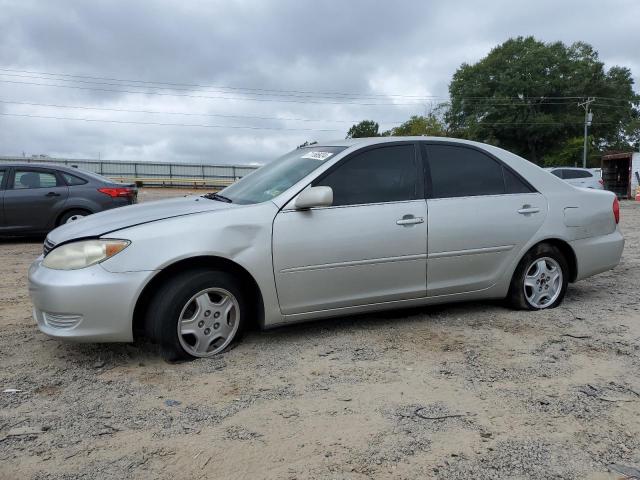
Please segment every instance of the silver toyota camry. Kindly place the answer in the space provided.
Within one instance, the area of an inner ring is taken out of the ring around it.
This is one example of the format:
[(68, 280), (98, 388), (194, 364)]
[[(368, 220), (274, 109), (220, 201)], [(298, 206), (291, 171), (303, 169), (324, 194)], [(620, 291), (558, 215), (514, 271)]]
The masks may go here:
[(612, 192), (578, 189), (520, 157), (499, 148), (469, 141), (424, 137), (343, 140), (294, 150), (218, 193), (136, 205), (100, 213), (57, 228), (47, 236), (42, 254), (29, 269), (29, 288), (37, 324), (44, 333), (57, 338), (93, 342), (129, 342), (141, 335), (153, 340), (167, 360), (214, 356), (239, 338), (244, 328), (253, 321), (264, 328), (313, 319), (404, 307), (483, 299), (506, 299), (513, 308), (535, 310), (557, 307), (562, 301), (569, 284), (617, 266), (625, 243), (618, 226), (620, 204)]

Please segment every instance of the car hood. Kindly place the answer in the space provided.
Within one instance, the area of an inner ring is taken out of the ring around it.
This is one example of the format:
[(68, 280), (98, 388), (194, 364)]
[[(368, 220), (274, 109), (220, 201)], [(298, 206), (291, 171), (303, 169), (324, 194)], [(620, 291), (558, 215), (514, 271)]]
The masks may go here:
[(125, 228), (174, 217), (216, 210), (234, 208), (236, 205), (215, 200), (211, 200), (198, 196), (189, 196), (176, 199), (162, 200), (116, 208), (88, 216), (61, 226), (50, 232), (47, 238), (48, 242), (55, 245), (75, 239), (81, 238), (96, 237)]

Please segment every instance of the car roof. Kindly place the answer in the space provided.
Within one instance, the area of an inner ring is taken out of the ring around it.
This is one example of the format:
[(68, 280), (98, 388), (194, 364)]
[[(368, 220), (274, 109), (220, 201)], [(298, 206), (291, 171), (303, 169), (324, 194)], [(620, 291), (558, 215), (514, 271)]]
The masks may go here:
[(67, 166), (61, 164), (38, 162), (0, 162), (0, 168), (4, 167), (19, 168), (29, 168), (27, 167), (36, 168), (42, 168), (61, 171), (73, 174), (86, 175), (92, 173), (81, 169)]
[(310, 145), (307, 147), (338, 146), (350, 147), (355, 146), (363, 146), (396, 142), (407, 141), (419, 141), (440, 142), (455, 143), (479, 146), (485, 148), (489, 145), (478, 142), (462, 139), (450, 137), (416, 136), (396, 137), (393, 136), (389, 137), (370, 137), (342, 139), (331, 141), (325, 141)]
[(565, 169), (574, 170), (587, 171), (591, 172), (594, 170), (598, 170), (594, 168), (571, 167), (573, 166), (558, 166), (554, 167), (546, 167), (545, 170), (547, 170), (552, 171), (550, 170)]

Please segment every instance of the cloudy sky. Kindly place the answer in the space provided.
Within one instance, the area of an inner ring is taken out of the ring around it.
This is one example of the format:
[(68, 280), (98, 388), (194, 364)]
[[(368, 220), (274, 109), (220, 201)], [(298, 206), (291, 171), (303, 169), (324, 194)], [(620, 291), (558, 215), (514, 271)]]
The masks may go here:
[(640, 0), (488, 0), (342, 1), (262, 0), (182, 1), (104, 0), (0, 0), (0, 154), (44, 154), (82, 158), (149, 160), (244, 164), (269, 161), (305, 141), (343, 138), (350, 125), (364, 118), (379, 120), (382, 130), (429, 109), (433, 102), (444, 101), (451, 76), (462, 62), (475, 62), (508, 37), (532, 35), (544, 41), (586, 41), (594, 46), (607, 66), (622, 65), (631, 68), (637, 85), (640, 80)]

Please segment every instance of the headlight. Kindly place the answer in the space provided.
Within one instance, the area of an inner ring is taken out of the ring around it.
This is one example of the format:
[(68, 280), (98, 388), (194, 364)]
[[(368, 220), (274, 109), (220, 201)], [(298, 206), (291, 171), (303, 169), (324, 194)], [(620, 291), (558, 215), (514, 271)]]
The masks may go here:
[(64, 270), (72, 270), (84, 268), (101, 262), (115, 255), (120, 252), (128, 246), (130, 242), (126, 240), (104, 239), (79, 241), (62, 245), (52, 250), (43, 260), (43, 266), (51, 269)]

